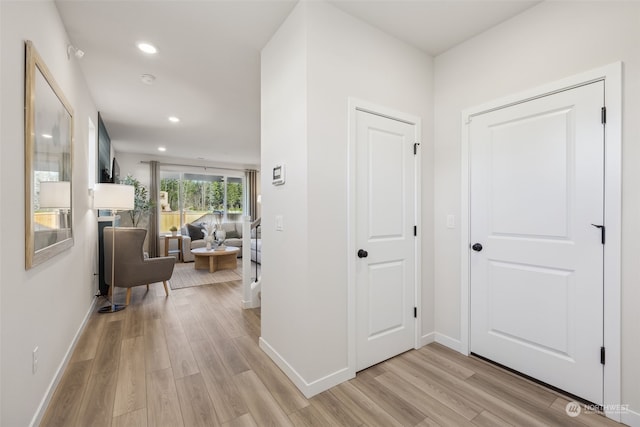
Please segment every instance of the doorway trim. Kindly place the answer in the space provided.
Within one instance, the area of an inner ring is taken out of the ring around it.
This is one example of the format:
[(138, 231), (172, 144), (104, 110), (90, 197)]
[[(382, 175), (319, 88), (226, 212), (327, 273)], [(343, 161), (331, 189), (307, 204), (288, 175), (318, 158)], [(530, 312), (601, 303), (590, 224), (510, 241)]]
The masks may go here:
[[(416, 116), (395, 110), (353, 97), (348, 97), (348, 119), (347, 210), (347, 222), (348, 226), (347, 239), (347, 273), (348, 277), (347, 296), (347, 324), (348, 338), (347, 357), (349, 376), (354, 377), (356, 372), (357, 332), (356, 269), (356, 248), (357, 238), (356, 231), (357, 211), (356, 207), (357, 123), (357, 112), (361, 111), (414, 125), (416, 130), (416, 142), (421, 143), (422, 136), (421, 119)], [(415, 219), (418, 231), (415, 241), (415, 285), (414, 296), (417, 309), (417, 316), (414, 320), (415, 326), (414, 348), (418, 349), (421, 345), (420, 337), (422, 333), (421, 296), (422, 278), (420, 261), (421, 257), (421, 194), (422, 190), (421, 157), (420, 145), (418, 146), (417, 153), (414, 157), (415, 165)]]
[(621, 179), (622, 119), (622, 61), (611, 64), (496, 100), (462, 111), (461, 124), (462, 135), (461, 146), (461, 265), (460, 302), (461, 312), (460, 351), (466, 355), (470, 353), (470, 190), (470, 175), (469, 124), (474, 116), (553, 94), (597, 81), (603, 80), (605, 84), (606, 125), (604, 130), (605, 146), (605, 186), (604, 214), (607, 233), (607, 241), (604, 250), (604, 343), (606, 350), (606, 363), (604, 367), (604, 380), (603, 401), (607, 417), (620, 422), (621, 416), (614, 406), (621, 403), (621, 210), (622, 183)]

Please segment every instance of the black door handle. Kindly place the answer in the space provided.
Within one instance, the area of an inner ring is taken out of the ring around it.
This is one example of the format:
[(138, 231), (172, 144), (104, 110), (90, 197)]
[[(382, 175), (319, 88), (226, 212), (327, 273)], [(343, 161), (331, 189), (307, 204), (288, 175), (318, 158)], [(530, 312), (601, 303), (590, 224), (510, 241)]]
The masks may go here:
[(478, 243), (476, 243), (472, 245), (472, 249), (477, 252), (478, 252), (482, 251), (483, 247), (482, 244)]
[(362, 249), (358, 250), (357, 254), (359, 258), (366, 258), (368, 256), (368, 252), (365, 250)]

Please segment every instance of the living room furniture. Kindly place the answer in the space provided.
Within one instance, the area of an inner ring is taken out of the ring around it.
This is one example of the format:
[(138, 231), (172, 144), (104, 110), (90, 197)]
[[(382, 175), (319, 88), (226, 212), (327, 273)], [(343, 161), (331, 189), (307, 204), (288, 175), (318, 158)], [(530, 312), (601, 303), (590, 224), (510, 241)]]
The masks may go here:
[(239, 248), (227, 246), (224, 250), (208, 250), (205, 248), (201, 248), (193, 249), (191, 252), (195, 258), (195, 269), (208, 269), (210, 273), (220, 270), (227, 269), (233, 269), (237, 268), (237, 255), (240, 250)]
[(164, 257), (171, 255), (169, 254), (175, 252), (169, 250), (169, 245), (171, 240), (177, 240), (178, 249), (176, 253), (179, 261), (183, 259), (182, 253), (183, 237), (180, 235), (164, 235)]
[[(187, 224), (181, 228), (182, 242), (182, 258), (183, 262), (191, 262), (195, 261), (195, 256), (190, 252), (194, 249), (203, 248), (207, 245), (204, 239), (194, 240), (190, 234), (188, 225), (198, 227), (201, 225), (195, 224)], [(231, 247), (242, 248), (242, 223), (225, 223), (220, 225), (224, 231), (225, 230), (226, 235), (225, 246)], [(238, 251), (240, 257), (242, 252), (243, 251)]]
[[(125, 305), (130, 304), (131, 288), (135, 286), (145, 285), (149, 288), (149, 284), (162, 281), (166, 296), (168, 296), (167, 280), (171, 278), (176, 260), (173, 256), (152, 258), (145, 258), (143, 248), (145, 238), (147, 233), (146, 229), (131, 227), (106, 227), (104, 231), (105, 235), (105, 264), (113, 268), (107, 269), (106, 280), (108, 285), (118, 287), (127, 288)], [(116, 261), (111, 263), (112, 259)]]

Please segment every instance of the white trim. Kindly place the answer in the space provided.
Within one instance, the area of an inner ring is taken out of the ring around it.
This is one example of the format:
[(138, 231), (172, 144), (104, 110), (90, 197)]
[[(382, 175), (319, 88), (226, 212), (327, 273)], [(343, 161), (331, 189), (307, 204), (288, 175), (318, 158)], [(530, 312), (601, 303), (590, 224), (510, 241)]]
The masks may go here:
[[(347, 222), (348, 226), (347, 241), (347, 254), (356, 254), (356, 176), (357, 110), (369, 113), (414, 125), (416, 142), (421, 143), (422, 133), (421, 121), (419, 117), (355, 98), (348, 97), (348, 154), (347, 187)], [(415, 323), (415, 329), (414, 348), (420, 348), (423, 344), (422, 332), (421, 287), (422, 280), (421, 263), (422, 230), (421, 217), (421, 195), (422, 191), (421, 168), (421, 152), (418, 148), (418, 153), (415, 157), (415, 223), (419, 229), (415, 241), (415, 303), (418, 313)], [(348, 370), (354, 377), (356, 370), (356, 350), (357, 346), (356, 323), (356, 260), (354, 256), (348, 256), (347, 272), (348, 276), (347, 302), (348, 342)]]
[(91, 315), (95, 310), (97, 302), (97, 298), (93, 298), (92, 303), (73, 339), (56, 371), (54, 376), (45, 393), (29, 425), (30, 427), (37, 426), (40, 424), (47, 408), (70, 360), (79, 338), (83, 332)]
[(436, 338), (436, 334), (435, 332), (431, 332), (429, 333), (421, 336), (420, 339), (419, 345), (421, 347), (429, 344), (435, 342)]
[[(621, 403), (621, 246), (621, 156), (622, 138), (621, 134), (622, 100), (622, 62), (618, 62), (582, 73), (548, 84), (462, 111), (461, 123), (462, 129), (461, 154), (461, 289), (461, 340), (460, 351), (465, 354), (469, 354), (470, 270), (469, 266), (470, 224), (470, 184), (469, 134), (468, 127), (469, 119), (474, 115), (514, 103), (535, 98), (598, 80), (605, 80), (605, 104), (607, 108), (607, 123), (605, 127), (605, 218), (607, 240), (604, 253), (604, 344), (606, 348), (606, 363), (604, 367), (604, 405), (616, 405)], [(620, 413), (606, 413), (609, 418), (620, 421)]]
[[(622, 413), (621, 416), (621, 422), (631, 427), (640, 427), (640, 413), (629, 410), (627, 411)], [(613, 418), (615, 417), (611, 417), (609, 418)], [(609, 414), (606, 415), (609, 416)]]
[(348, 366), (324, 377), (314, 381), (308, 382), (264, 339), (260, 336), (259, 341), (259, 346), (275, 363), (286, 375), (303, 394), (306, 398), (310, 398), (341, 383), (349, 380), (355, 377), (355, 372), (352, 373)]
[(435, 333), (435, 342), (445, 346), (451, 349), (459, 352), (464, 354), (463, 347), (463, 342), (459, 340), (453, 338), (447, 335), (439, 333)]

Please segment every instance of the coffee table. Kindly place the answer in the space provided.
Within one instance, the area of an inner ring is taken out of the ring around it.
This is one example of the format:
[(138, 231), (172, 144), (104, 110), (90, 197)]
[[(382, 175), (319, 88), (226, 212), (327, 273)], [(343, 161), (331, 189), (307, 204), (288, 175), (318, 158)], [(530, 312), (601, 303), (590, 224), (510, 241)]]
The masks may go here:
[(224, 250), (208, 250), (205, 248), (197, 248), (190, 251), (195, 256), (194, 269), (208, 269), (210, 273), (224, 269), (233, 269), (237, 268), (237, 255), (241, 248), (227, 246)]

